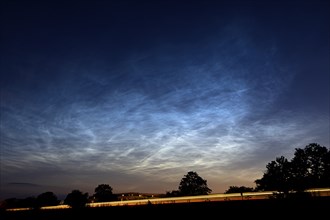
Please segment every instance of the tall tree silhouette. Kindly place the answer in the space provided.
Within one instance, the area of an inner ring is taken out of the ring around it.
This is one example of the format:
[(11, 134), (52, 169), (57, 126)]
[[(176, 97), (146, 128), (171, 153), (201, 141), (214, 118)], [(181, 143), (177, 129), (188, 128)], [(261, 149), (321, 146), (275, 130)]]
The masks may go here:
[(329, 179), (330, 173), (329, 166), (330, 168), (329, 156), (330, 152), (327, 148), (316, 143), (312, 143), (308, 145), (303, 149), (296, 149), (294, 156), (292, 160), (292, 171), (294, 175), (293, 183), (294, 189), (299, 190), (303, 190), (308, 188), (329, 187), (330, 183)]
[(186, 196), (195, 195), (206, 195), (212, 192), (212, 191), (207, 185), (207, 180), (204, 179), (200, 177), (197, 173), (198, 172), (190, 171), (189, 171), (181, 180), (179, 187), (179, 191), (180, 195)]
[(279, 191), (287, 193), (291, 188), (290, 184), (291, 172), (291, 167), (289, 161), (283, 156), (279, 157), (277, 157), (275, 161), (270, 161), (272, 162), (268, 163), (266, 167), (267, 169), (264, 174), (262, 178), (255, 181), (257, 190), (274, 191)]
[(310, 188), (325, 187), (330, 187), (330, 150), (316, 143), (311, 143), (303, 149), (297, 148), (295, 150), (294, 156), (290, 162), (283, 156), (279, 157), (267, 164), (267, 169), (264, 173), (262, 178), (255, 180), (257, 186), (256, 189), (260, 191), (267, 190), (277, 190), (286, 193), (292, 190), (300, 192)]

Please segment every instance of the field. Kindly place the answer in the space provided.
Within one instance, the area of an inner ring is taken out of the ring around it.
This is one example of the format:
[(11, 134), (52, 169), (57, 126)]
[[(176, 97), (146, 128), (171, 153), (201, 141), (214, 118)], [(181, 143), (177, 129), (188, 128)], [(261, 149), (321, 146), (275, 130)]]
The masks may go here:
[(110, 207), (88, 208), (73, 210), (75, 209), (51, 210), (33, 210), (13, 212), (2, 211), (0, 216), (2, 220), (46, 220), (91, 219), (137, 219), (175, 219), (179, 218), (184, 219), (208, 218), (206, 219), (235, 218), (239, 217), (242, 218), (254, 219), (281, 218), (324, 219), (328, 214), (330, 206), (330, 197), (316, 197), (307, 199), (275, 200), (256, 200), (234, 201), (211, 202), (172, 204), (146, 205), (134, 206), (116, 206)]

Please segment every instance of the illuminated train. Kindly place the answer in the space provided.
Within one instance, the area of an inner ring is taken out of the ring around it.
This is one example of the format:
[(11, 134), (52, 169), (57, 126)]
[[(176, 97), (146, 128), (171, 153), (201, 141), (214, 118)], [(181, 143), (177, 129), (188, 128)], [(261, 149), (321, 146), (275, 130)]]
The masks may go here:
[[(187, 203), (196, 202), (213, 202), (218, 201), (241, 200), (248, 200), (265, 199), (269, 199), (269, 197), (274, 195), (274, 193), (279, 193), (276, 191), (266, 191), (264, 192), (248, 192), (240, 193), (218, 194), (214, 194), (195, 196), (172, 197), (160, 198), (143, 199), (137, 200), (115, 201), (109, 202), (103, 202), (89, 203), (85, 205), (88, 207), (100, 207), (113, 206), (136, 205), (159, 204)], [(320, 189), (314, 189), (306, 190), (306, 192), (310, 192), (313, 196), (330, 196), (330, 188), (324, 188)]]
[[(268, 199), (276, 193), (280, 193), (276, 191), (266, 191), (264, 192), (248, 192), (240, 193), (218, 194), (214, 194), (195, 196), (172, 197), (158, 198), (143, 199), (129, 200), (115, 201), (107, 202), (103, 202), (87, 203), (85, 207), (99, 207), (120, 206), (134, 206), (138, 205), (159, 204), (168, 204), (181, 203), (204, 202), (226, 201), (233, 200), (251, 200), (264, 199)], [(318, 189), (310, 189), (305, 191), (308, 192), (313, 196), (330, 196), (330, 188), (320, 188)], [(58, 205), (56, 206), (51, 206), (41, 207), (41, 209), (66, 209), (71, 207), (67, 205)], [(32, 208), (16, 208), (12, 209), (7, 209), (7, 211), (12, 211), (29, 210)]]

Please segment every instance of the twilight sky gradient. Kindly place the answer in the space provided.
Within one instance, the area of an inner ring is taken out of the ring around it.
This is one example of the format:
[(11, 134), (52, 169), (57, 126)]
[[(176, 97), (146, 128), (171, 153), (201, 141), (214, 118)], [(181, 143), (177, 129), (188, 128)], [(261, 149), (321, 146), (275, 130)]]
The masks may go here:
[(329, 2), (325, 1), (209, 1), (166, 0), (118, 1), (31, 1), (3, 0), (1, 5), (1, 160), (0, 199), (12, 197), (25, 197), (51, 191), (58, 195), (65, 195), (75, 189), (93, 194), (96, 186), (103, 183), (112, 186), (114, 193), (129, 191), (159, 193), (178, 189), (181, 178), (189, 171), (196, 171), (207, 183), (214, 193), (222, 193), (231, 186), (255, 186), (254, 180), (261, 178), (267, 163), (282, 155), (291, 160), (295, 148), (303, 148), (313, 141), (329, 148), (330, 52), (329, 40), (330, 32)]

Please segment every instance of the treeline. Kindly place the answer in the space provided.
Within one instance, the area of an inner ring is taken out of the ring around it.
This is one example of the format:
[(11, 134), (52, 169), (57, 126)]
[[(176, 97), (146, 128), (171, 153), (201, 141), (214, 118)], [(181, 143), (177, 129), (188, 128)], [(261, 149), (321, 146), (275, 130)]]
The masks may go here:
[[(295, 194), (304, 192), (306, 189), (330, 187), (330, 149), (316, 143), (312, 143), (302, 148), (295, 148), (294, 157), (290, 160), (282, 156), (274, 158), (276, 159), (268, 163), (262, 177), (254, 181), (256, 187), (236, 186), (230, 186), (224, 193), (238, 193), (264, 191), (275, 191), (279, 192), (282, 198), (288, 197), (295, 193)], [(97, 202), (117, 201), (121, 199), (121, 195), (113, 194), (113, 188), (108, 184), (100, 184), (95, 188), (93, 196), (76, 189), (71, 191), (66, 197), (63, 202), (73, 208), (80, 208), (85, 207), (86, 203)], [(163, 195), (166, 197), (181, 196), (204, 195), (210, 194), (213, 191), (207, 186), (207, 181), (201, 177), (194, 171), (189, 171), (180, 181), (178, 189), (167, 192)], [(59, 205), (61, 201), (57, 199), (56, 195), (52, 192), (46, 192), (34, 197), (30, 197), (23, 199), (9, 198), (2, 202), (1, 207), (5, 209), (12, 208), (31, 208), (38, 209), (44, 206), (50, 206)]]

